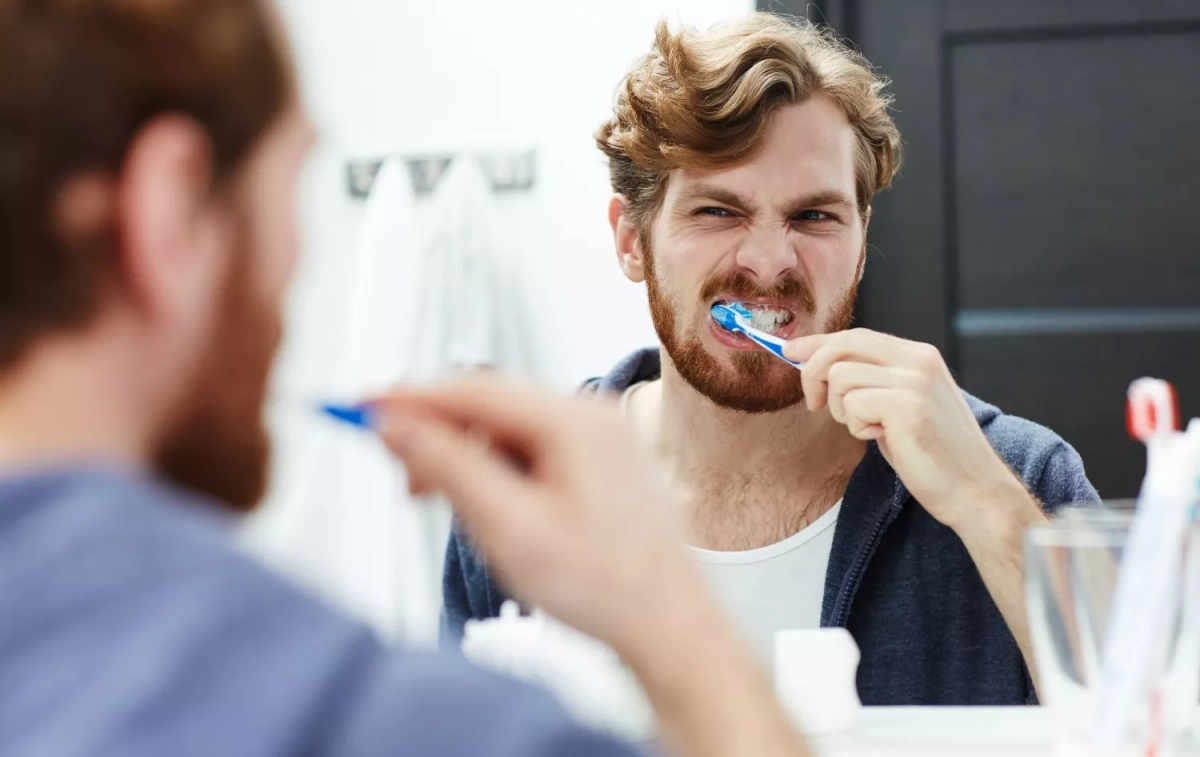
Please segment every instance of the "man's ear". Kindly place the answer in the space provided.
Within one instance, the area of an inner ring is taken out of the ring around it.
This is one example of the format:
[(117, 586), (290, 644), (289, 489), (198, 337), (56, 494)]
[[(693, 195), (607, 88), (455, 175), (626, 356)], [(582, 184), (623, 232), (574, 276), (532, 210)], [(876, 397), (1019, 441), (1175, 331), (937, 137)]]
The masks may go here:
[(221, 219), (212, 204), (213, 154), (210, 141), (200, 124), (184, 116), (163, 116), (145, 126), (130, 145), (119, 181), (116, 215), (119, 228), (119, 249), (122, 283), (135, 308), (156, 314), (193, 306), (207, 287), (216, 283), (223, 265), (222, 247), (228, 242), (228, 219)]
[(643, 253), (639, 238), (639, 233), (627, 214), (627, 200), (623, 195), (617, 194), (610, 200), (608, 215), (613, 234), (618, 261), (625, 276), (634, 283), (642, 283), (645, 279)]

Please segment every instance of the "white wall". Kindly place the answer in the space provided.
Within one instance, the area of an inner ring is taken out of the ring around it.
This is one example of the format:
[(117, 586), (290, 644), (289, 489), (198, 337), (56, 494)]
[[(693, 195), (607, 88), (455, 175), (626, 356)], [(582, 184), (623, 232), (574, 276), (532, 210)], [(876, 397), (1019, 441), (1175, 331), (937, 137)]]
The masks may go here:
[(527, 289), (538, 294), (528, 305), (537, 325), (534, 343), (543, 379), (565, 389), (608, 368), (631, 349), (654, 342), (642, 290), (626, 281), (617, 268), (605, 215), (609, 190), (605, 165), (590, 136), (610, 112), (614, 88), (631, 63), (648, 49), (657, 18), (700, 25), (753, 9), (753, 0), (610, 0), (602, 4), (572, 0), (424, 0), (280, 0), (300, 67), (303, 93), (324, 140), (311, 161), (302, 196), (307, 259), (293, 293), (290, 339), (284, 358), (290, 386), (317, 372), (339, 336), (321, 302), (341, 273), (339, 254), (354, 245), (360, 208), (345, 192), (344, 163), (347, 157), (500, 148), (535, 148), (539, 162), (536, 188), (525, 201), (510, 204), (513, 233), (520, 238)]
[[(607, 370), (630, 350), (655, 343), (642, 288), (626, 282), (617, 267), (606, 217), (609, 189), (605, 163), (590, 136), (609, 115), (615, 87), (633, 61), (648, 50), (658, 18), (700, 26), (754, 9), (753, 0), (610, 0), (604, 3), (563, 0), (278, 0), (299, 66), (302, 93), (322, 139), (304, 175), (300, 200), (305, 255), (289, 300), (288, 333), (275, 383), (290, 395), (317, 396), (329, 386), (330, 364), (344, 335), (343, 315), (334, 304), (348, 272), (345, 263), (356, 242), (362, 208), (346, 190), (346, 160), (413, 153), (534, 149), (539, 165), (533, 192), (502, 201), (506, 229), (521, 252), (515, 266), (530, 297), (524, 309), (533, 326), (531, 350), (540, 379), (564, 391)], [(304, 477), (303, 424), (277, 426), (277, 456), (273, 495), (255, 525), (268, 555), (337, 599), (348, 583), (321, 575), (333, 572), (278, 525), (287, 521), (286, 502)], [(327, 518), (338, 518), (337, 503), (329, 503)]]

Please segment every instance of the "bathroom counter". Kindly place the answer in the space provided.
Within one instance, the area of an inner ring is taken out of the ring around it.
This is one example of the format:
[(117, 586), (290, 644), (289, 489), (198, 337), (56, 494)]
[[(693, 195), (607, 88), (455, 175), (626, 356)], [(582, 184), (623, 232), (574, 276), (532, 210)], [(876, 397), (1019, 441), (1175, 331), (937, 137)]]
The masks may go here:
[(854, 730), (848, 734), (812, 738), (811, 742), (818, 757), (881, 757), (961, 755), (996, 757), (1052, 757), (1051, 729), (1047, 711), (1038, 707), (865, 707)]

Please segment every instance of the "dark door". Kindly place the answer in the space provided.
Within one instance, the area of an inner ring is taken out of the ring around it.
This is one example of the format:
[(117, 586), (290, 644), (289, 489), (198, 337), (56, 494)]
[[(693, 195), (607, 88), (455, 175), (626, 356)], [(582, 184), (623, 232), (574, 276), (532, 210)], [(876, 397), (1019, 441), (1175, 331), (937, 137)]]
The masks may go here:
[(894, 188), (877, 199), (869, 237), (872, 244), (861, 304), (862, 324), (940, 346), (965, 388), (1005, 410), (1052, 427), (1078, 449), (1103, 497), (1133, 497), (1144, 471), (1144, 453), (1124, 433), (1124, 394), (1130, 380), (1145, 374), (1170, 379), (1179, 390), (1184, 419), (1200, 415), (1200, 0), (851, 0), (816, 3), (768, 1), (761, 7), (823, 19), (854, 41), (893, 85), (897, 121), (904, 135), (907, 162)]

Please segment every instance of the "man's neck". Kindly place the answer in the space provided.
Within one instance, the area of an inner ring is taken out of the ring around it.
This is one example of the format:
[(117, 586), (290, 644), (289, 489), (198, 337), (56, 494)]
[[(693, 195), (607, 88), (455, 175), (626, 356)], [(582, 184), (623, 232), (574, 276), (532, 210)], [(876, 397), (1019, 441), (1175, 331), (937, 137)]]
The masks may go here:
[(685, 502), (691, 542), (697, 546), (725, 550), (750, 549), (774, 543), (794, 534), (827, 512), (841, 497), (850, 476), (865, 452), (865, 443), (855, 439), (825, 411), (810, 413), (803, 403), (774, 413), (749, 414), (718, 407), (687, 384), (664, 354), (662, 378), (634, 394), (628, 411), (639, 438), (662, 460), (670, 485)]
[(64, 349), (57, 344), (36, 346), (16, 367), (0, 375), (0, 474), (59, 465), (98, 462), (139, 466), (145, 463), (150, 445), (149, 422), (153, 412), (152, 403), (138, 385), (139, 376), (123, 369), (121, 360), (110, 359), (101, 345)]

